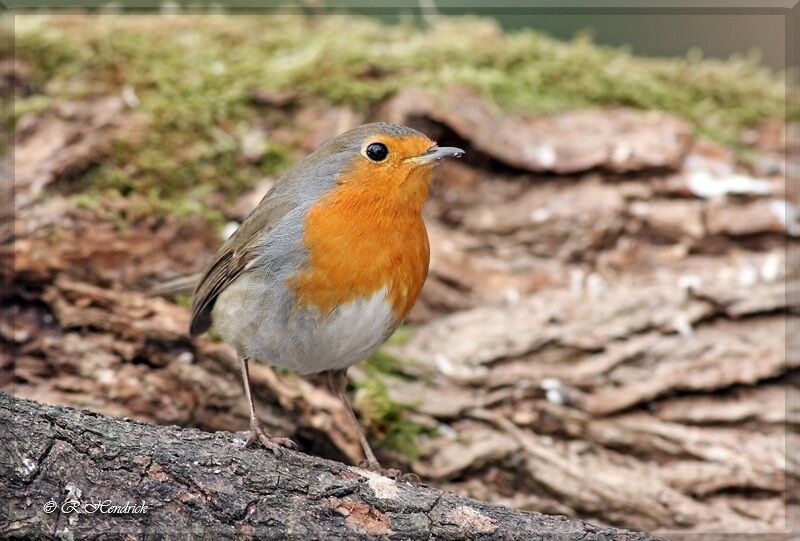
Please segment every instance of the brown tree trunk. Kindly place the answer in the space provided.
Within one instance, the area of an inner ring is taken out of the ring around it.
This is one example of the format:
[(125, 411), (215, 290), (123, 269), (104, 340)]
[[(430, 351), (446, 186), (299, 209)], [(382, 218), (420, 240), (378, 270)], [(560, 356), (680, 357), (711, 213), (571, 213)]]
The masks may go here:
[[(244, 449), (242, 436), (231, 433), (207, 433), (192, 429), (164, 427), (63, 407), (44, 405), (0, 393), (0, 425), (2, 429), (0, 499), (3, 503), (0, 530), (3, 538), (45, 539), (176, 538), (362, 539), (371, 538), (416, 539), (653, 539), (648, 535), (551, 516), (523, 512), (485, 503), (422, 486), (393, 480), (342, 464), (288, 451), (278, 457), (263, 449)], [(109, 505), (125, 507), (113, 513)]]

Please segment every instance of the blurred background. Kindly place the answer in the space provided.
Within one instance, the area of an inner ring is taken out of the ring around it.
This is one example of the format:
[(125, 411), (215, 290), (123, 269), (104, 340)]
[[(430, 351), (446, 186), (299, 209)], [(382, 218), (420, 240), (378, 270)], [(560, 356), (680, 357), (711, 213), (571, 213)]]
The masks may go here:
[[(6, 48), (0, 83), (14, 105), (3, 108), (14, 172), (4, 230), (4, 275), (2, 387), (19, 396), (154, 422), (219, 430), (247, 430), (248, 415), (234, 354), (213, 332), (192, 342), (187, 335), (189, 299), (196, 274), (285, 170), (327, 139), (363, 122), (381, 120), (413, 125), (441, 143), (467, 149), (465, 159), (438, 167), (425, 211), (433, 254), (428, 282), (408, 321), (378, 354), (351, 369), (353, 400), (385, 464), (416, 473), (428, 484), (510, 506), (666, 533), (784, 531), (796, 494), (796, 410), (786, 403), (786, 388), (797, 387), (798, 361), (786, 330), (797, 318), (790, 294), (797, 276), (785, 257), (800, 235), (797, 190), (787, 190), (785, 155), (796, 117), (786, 110), (785, 29), (782, 15), (557, 14), (462, 9), (460, 13), (413, 9), (326, 13), (324, 4), (265, 15), (183, 12), (179, 4), (167, 4), (160, 14), (119, 14), (119, 7), (72, 14), (20, 14), (13, 17), (13, 50)], [(306, 453), (358, 463), (361, 450), (344, 412), (321, 378), (303, 378), (258, 364), (251, 374), (260, 415), (271, 431), (294, 438)]]

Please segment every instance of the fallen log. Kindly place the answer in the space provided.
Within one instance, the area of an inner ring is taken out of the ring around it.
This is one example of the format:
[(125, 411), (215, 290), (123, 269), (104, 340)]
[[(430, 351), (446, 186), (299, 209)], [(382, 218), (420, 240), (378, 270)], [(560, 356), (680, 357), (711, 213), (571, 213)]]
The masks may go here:
[(183, 534), (210, 538), (351, 539), (385, 538), (402, 539), (654, 539), (649, 535), (552, 516), (524, 512), (485, 503), (291, 451), (276, 456), (262, 449), (246, 449), (239, 434), (159, 426), (58, 406), (48, 406), (0, 393), (0, 424), (3, 434), (0, 457), (0, 498), (5, 502), (0, 527), (3, 538), (35, 539), (46, 538), (92, 539), (111, 535), (157, 537)]
[(244, 448), (244, 438), (238, 434), (159, 426), (65, 407), (45, 405), (0, 393), (0, 424), (2, 431), (0, 462), (0, 498), (3, 502), (0, 531), (3, 538), (36, 539), (90, 539), (102, 537), (172, 537), (302, 539), (582, 539), (653, 540), (650, 535), (554, 516), (519, 511), (466, 498), (424, 486), (390, 479), (361, 469), (291, 451), (276, 456), (260, 448)]

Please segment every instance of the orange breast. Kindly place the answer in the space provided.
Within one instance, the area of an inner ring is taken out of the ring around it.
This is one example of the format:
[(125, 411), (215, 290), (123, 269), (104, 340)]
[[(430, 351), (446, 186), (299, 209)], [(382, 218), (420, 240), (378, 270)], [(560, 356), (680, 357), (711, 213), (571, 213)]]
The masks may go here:
[[(309, 254), (307, 265), (296, 275), (287, 281), (287, 287), (296, 294), (300, 306), (314, 306), (324, 313), (330, 313), (337, 305), (372, 296), (377, 291), (387, 287), (387, 298), (399, 322), (407, 315), (419, 295), (428, 271), (429, 249), (427, 233), (421, 215), (421, 208), (427, 193), (430, 170), (421, 170), (404, 179), (373, 179), (369, 182), (343, 182), (311, 208), (305, 224), (304, 242)], [(372, 173), (368, 170), (353, 171), (354, 177)]]

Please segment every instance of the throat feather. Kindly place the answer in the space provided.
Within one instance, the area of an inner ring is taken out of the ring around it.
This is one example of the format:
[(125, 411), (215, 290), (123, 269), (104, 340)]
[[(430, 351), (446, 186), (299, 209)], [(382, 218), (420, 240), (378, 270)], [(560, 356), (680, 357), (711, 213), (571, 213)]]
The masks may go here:
[(324, 314), (329, 314), (336, 308), (373, 295), (385, 287), (387, 299), (398, 323), (404, 318), (416, 302), (427, 274), (429, 262), (429, 247), (426, 229), (418, 206), (367, 193), (363, 190), (345, 185), (337, 188), (311, 207), (305, 223), (304, 243), (309, 255), (305, 266), (294, 276), (287, 281), (287, 287), (294, 293), (300, 307), (314, 307)]

